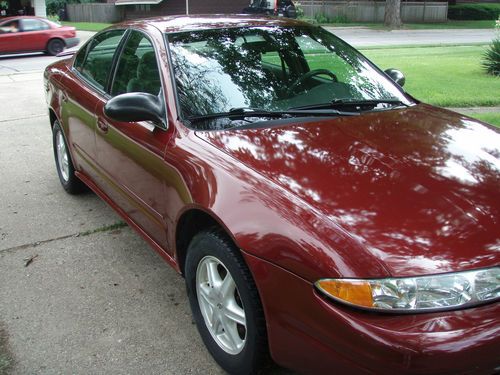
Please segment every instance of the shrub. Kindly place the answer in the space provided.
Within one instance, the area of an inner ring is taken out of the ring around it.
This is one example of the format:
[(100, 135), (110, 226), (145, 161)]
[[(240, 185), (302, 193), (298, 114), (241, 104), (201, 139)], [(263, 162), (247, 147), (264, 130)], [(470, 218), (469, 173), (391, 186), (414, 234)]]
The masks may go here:
[(66, 1), (64, 0), (46, 0), (46, 6), (47, 14), (50, 15), (58, 15), (59, 10), (64, 8)]
[(343, 23), (341, 24), (349, 23), (350, 21), (348, 17), (344, 15), (337, 15), (329, 20), (331, 21), (329, 22), (334, 23)]
[(496, 23), (496, 28), (497, 32), (495, 37), (483, 56), (482, 66), (486, 71), (489, 74), (497, 76), (500, 76), (500, 16)]
[(491, 3), (478, 3), (474, 4), (461, 4), (448, 7), (448, 18), (455, 20), (496, 20), (500, 15), (500, 4)]
[(328, 16), (321, 12), (317, 12), (314, 17), (317, 22), (317, 23), (321, 24), (330, 22)]
[(300, 2), (297, 1), (293, 4), (295, 4), (297, 18), (300, 19), (304, 19), (305, 17), (304, 10)]

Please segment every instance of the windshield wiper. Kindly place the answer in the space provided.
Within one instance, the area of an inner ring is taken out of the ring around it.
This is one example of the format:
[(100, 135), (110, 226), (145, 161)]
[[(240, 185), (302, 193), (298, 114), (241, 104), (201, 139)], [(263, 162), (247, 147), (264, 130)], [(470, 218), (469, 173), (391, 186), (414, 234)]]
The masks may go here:
[(330, 102), (326, 103), (322, 103), (297, 107), (289, 108), (295, 110), (301, 110), (324, 109), (332, 108), (355, 107), (359, 109), (367, 106), (372, 108), (380, 104), (389, 104), (393, 106), (402, 106), (409, 107), (409, 105), (398, 99), (371, 99), (361, 100), (339, 99), (335, 99)]
[(306, 108), (302, 109), (291, 109), (283, 111), (270, 111), (262, 109), (247, 107), (242, 107), (238, 108), (233, 108), (226, 112), (214, 113), (195, 116), (191, 116), (187, 118), (191, 123), (221, 118), (238, 119), (243, 119), (253, 117), (276, 118), (304, 117), (307, 116), (329, 116), (333, 115), (340, 116), (350, 116), (357, 115), (360, 113), (352, 112), (347, 112), (329, 109), (327, 108), (321, 108), (310, 110)]
[(242, 108), (233, 108), (226, 112), (213, 113), (209, 114), (194, 116), (189, 116), (187, 119), (191, 122), (196, 122), (220, 118), (241, 119), (248, 117), (273, 117), (280, 118), (285, 116), (285, 114), (280, 112), (269, 111), (261, 109), (241, 107)]

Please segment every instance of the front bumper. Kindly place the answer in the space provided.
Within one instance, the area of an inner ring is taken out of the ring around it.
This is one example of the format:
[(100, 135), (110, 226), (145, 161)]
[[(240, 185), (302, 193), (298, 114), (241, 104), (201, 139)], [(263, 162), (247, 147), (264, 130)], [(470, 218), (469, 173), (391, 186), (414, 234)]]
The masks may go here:
[(261, 259), (245, 254), (246, 260), (252, 271), (262, 299), (266, 316), (271, 354), (274, 360), (281, 365), (304, 373), (371, 374), (481, 374), (490, 375), (500, 373), (500, 303), (448, 312), (400, 315), (393, 315), (358, 311), (327, 300), (318, 294), (310, 283), (283, 269)]
[(73, 37), (75, 38), (65, 38), (64, 40), (66, 48), (70, 48), (76, 46), (80, 43), (80, 39), (77, 37)]

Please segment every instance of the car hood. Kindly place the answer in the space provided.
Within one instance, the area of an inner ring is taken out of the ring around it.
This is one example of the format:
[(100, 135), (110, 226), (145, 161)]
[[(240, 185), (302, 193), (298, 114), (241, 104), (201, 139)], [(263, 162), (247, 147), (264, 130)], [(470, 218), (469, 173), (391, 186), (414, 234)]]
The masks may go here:
[(410, 108), (367, 114), (360, 116), (324, 119), (260, 128), (205, 132), (197, 132), (197, 136), (228, 154), (290, 192), (327, 218), (342, 226), (370, 253), (379, 259), (393, 276), (409, 276), (481, 268), (500, 264), (500, 132), (492, 127), (455, 113), (421, 104)]

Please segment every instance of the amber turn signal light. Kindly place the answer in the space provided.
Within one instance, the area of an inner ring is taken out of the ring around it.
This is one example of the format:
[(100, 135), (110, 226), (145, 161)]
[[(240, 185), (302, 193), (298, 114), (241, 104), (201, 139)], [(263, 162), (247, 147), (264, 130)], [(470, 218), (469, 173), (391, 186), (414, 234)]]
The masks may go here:
[(354, 305), (366, 307), (373, 307), (373, 300), (371, 287), (369, 283), (364, 281), (355, 281), (332, 279), (324, 279), (316, 282), (315, 284), (318, 289), (326, 295)]

